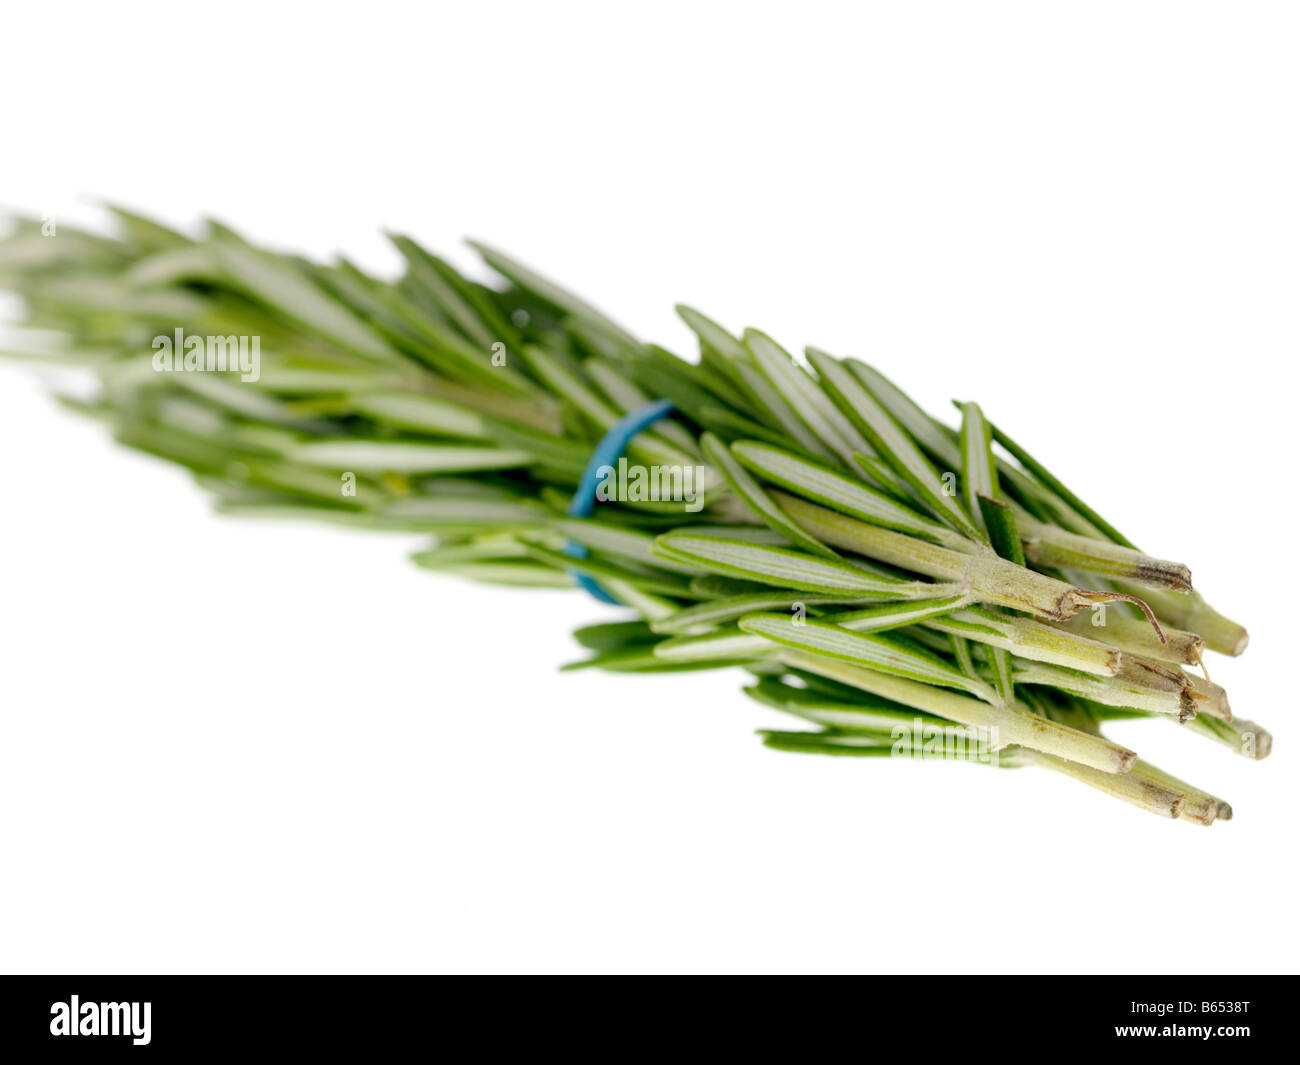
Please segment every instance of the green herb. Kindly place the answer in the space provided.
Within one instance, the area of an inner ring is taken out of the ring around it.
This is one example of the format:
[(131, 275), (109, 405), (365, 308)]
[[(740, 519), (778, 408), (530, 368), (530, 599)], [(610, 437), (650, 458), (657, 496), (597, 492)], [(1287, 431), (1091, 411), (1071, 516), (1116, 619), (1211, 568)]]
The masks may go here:
[[(758, 679), (745, 691), (763, 706), (799, 719), (806, 730), (762, 729), (765, 744), (779, 750), (838, 755), (957, 759), (1051, 769), (1149, 811), (1202, 824), (1232, 816), (1227, 803), (1154, 767), (1101, 734), (1107, 720), (1148, 716), (1174, 722), (1253, 759), (1268, 755), (1272, 737), (1257, 724), (1233, 717), (1224, 690), (1191, 672), (1207, 649), (1240, 655), (1248, 635), (1203, 599), (1185, 565), (1141, 552), (972, 402), (960, 403), (958, 425), (939, 423), (875, 368), (809, 348), (804, 361), (755, 328), (734, 334), (696, 309), (677, 308), (699, 345), (698, 362), (642, 342), (604, 313), (500, 251), (478, 247), (497, 284), (470, 279), (405, 235), (392, 237), (405, 265), (396, 280), (371, 276), (345, 260), (323, 265), (260, 248), (216, 224), (197, 240), (116, 209), (117, 238), (66, 229), (47, 239), (38, 222), (21, 218), (0, 246), (0, 285), (22, 296), (34, 340), (5, 355), (90, 369), (101, 385), (95, 400), (65, 399), (67, 407), (103, 421), (119, 441), (189, 468), (225, 514), (331, 522), (435, 537), (414, 559), (423, 569), (519, 587), (569, 587), (581, 571), (625, 610), (574, 635), (593, 655), (568, 667), (647, 673), (740, 665)], [(564, 513), (596, 444), (623, 416), (665, 398), (678, 412), (636, 436), (589, 519)]]

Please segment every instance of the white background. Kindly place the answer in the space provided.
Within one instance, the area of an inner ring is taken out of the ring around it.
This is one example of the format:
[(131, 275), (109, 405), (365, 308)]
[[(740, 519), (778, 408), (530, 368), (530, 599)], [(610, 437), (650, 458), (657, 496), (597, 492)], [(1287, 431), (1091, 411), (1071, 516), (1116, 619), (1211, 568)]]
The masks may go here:
[(689, 350), (671, 304), (688, 300), (729, 324), (872, 359), (934, 409), (973, 397), (1147, 549), (1188, 562), (1210, 599), (1253, 631), (1245, 658), (1211, 662), (1238, 712), (1272, 728), (1278, 753), (1256, 764), (1162, 722), (1113, 729), (1155, 762), (1230, 799), (1237, 819), (1208, 829), (1161, 821), (1051, 774), (778, 755), (751, 735), (777, 719), (738, 695), (739, 673), (638, 678), (556, 674), (577, 652), (566, 631), (609, 615), (577, 593), (488, 590), (420, 573), (404, 557), (417, 541), (216, 519), (182, 473), (108, 445), (97, 428), (57, 411), (33, 372), (0, 366), (4, 586), (0, 699), (0, 967), (20, 971), (1252, 971), (1296, 968), (1295, 844), (1294, 441), (1300, 229), (1295, 7), (1265, 4), (675, 5), (362, 5), (38, 5), (4, 12), (2, 195), (10, 207), (91, 222), (100, 196), (191, 226), (208, 213), (278, 246), (397, 269), (380, 230), (401, 229), (469, 264), (460, 237), (486, 238), (569, 284), (645, 337)]

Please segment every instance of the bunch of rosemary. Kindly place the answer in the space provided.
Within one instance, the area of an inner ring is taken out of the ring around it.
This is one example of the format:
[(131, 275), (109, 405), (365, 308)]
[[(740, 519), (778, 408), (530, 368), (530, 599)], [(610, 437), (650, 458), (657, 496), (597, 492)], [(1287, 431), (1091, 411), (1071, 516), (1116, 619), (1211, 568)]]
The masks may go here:
[[(637, 617), (582, 628), (575, 636), (593, 655), (571, 667), (636, 672), (740, 666), (754, 677), (747, 694), (814, 727), (761, 733), (777, 749), (840, 755), (963, 754), (1002, 764), (1046, 766), (1153, 812), (1205, 824), (1232, 815), (1227, 803), (1152, 766), (1102, 734), (1108, 718), (1159, 715), (1255, 759), (1269, 753), (1269, 733), (1231, 713), (1224, 690), (1195, 672), (1206, 649), (1240, 655), (1248, 635), (1193, 591), (1188, 567), (1143, 553), (968, 401), (955, 430), (928, 415), (871, 365), (810, 349), (798, 360), (758, 330), (736, 336), (694, 309), (677, 308), (700, 342), (698, 363), (642, 342), (586, 303), (495, 250), (477, 248), (505, 286), (480, 285), (404, 236), (392, 238), (407, 267), (395, 283), (371, 276), (343, 258), (328, 266), (260, 248), (215, 222), (199, 241), (118, 208), (116, 239), (20, 219), (0, 248), (0, 284), (24, 297), (27, 326), (59, 335), (58, 347), (7, 354), (91, 367), (100, 380), (97, 399), (64, 403), (105, 422), (119, 441), (189, 468), (227, 514), (322, 519), (366, 528), (428, 532), (436, 538), (414, 561), (429, 569), (512, 586), (571, 586), (576, 569)], [(623, 417), (661, 399), (677, 412), (636, 435), (618, 469), (601, 471), (604, 501), (589, 518), (565, 514), (596, 445)]]

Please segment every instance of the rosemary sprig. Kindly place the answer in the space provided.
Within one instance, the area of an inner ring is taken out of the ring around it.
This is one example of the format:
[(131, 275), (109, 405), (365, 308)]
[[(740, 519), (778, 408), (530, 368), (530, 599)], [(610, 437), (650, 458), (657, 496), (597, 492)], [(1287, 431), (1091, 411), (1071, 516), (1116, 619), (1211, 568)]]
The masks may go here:
[[(0, 284), (24, 298), (26, 326), (8, 356), (84, 367), (99, 379), (98, 398), (64, 403), (103, 422), (120, 442), (189, 468), (223, 513), (432, 534), (433, 543), (413, 556), (419, 567), (485, 582), (527, 587), (569, 586), (578, 570), (634, 614), (574, 634), (592, 656), (569, 667), (641, 673), (741, 665), (759, 678), (746, 692), (766, 707), (797, 717), (816, 731), (762, 730), (774, 749), (837, 755), (966, 757), (1047, 768), (1153, 812), (1205, 824), (1232, 815), (1223, 800), (1156, 769), (1101, 734), (1113, 717), (1162, 716), (1254, 759), (1268, 755), (1272, 737), (1257, 724), (1233, 717), (1225, 691), (1182, 667), (1201, 666), (1206, 649), (1240, 655), (1247, 632), (1207, 604), (1184, 565), (1141, 552), (972, 402), (960, 403), (957, 427), (933, 419), (876, 368), (809, 347), (806, 364), (756, 328), (734, 334), (692, 307), (677, 310), (700, 344), (698, 362), (641, 341), (601, 311), (498, 250), (477, 246), (498, 285), (470, 279), (405, 235), (392, 238), (405, 267), (397, 279), (376, 278), (343, 259), (327, 265), (269, 251), (214, 223), (197, 239), (114, 207), (115, 237), (60, 227), (54, 239), (21, 217), (0, 246)], [(597, 442), (624, 416), (665, 398), (678, 412), (637, 435), (625, 452), (632, 473), (669, 473), (648, 496), (620, 483), (590, 519), (564, 513)], [(256, 366), (243, 360), (256, 340)]]

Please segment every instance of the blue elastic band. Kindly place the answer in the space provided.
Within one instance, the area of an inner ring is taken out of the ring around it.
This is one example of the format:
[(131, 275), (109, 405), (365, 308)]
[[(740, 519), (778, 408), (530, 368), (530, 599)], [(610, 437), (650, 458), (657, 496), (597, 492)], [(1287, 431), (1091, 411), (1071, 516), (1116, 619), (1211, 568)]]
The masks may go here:
[[(672, 413), (675, 409), (672, 403), (662, 399), (626, 415), (615, 424), (596, 446), (584, 471), (579, 485), (567, 510), (568, 516), (582, 518), (590, 517), (595, 507), (597, 489), (601, 479), (598, 472), (603, 468), (614, 466), (623, 455), (630, 441), (644, 429)], [(615, 605), (622, 605), (588, 575), (574, 571), (574, 576), (578, 584), (599, 601)], [(565, 544), (564, 553), (571, 558), (584, 559), (589, 556), (589, 548), (570, 540)]]

